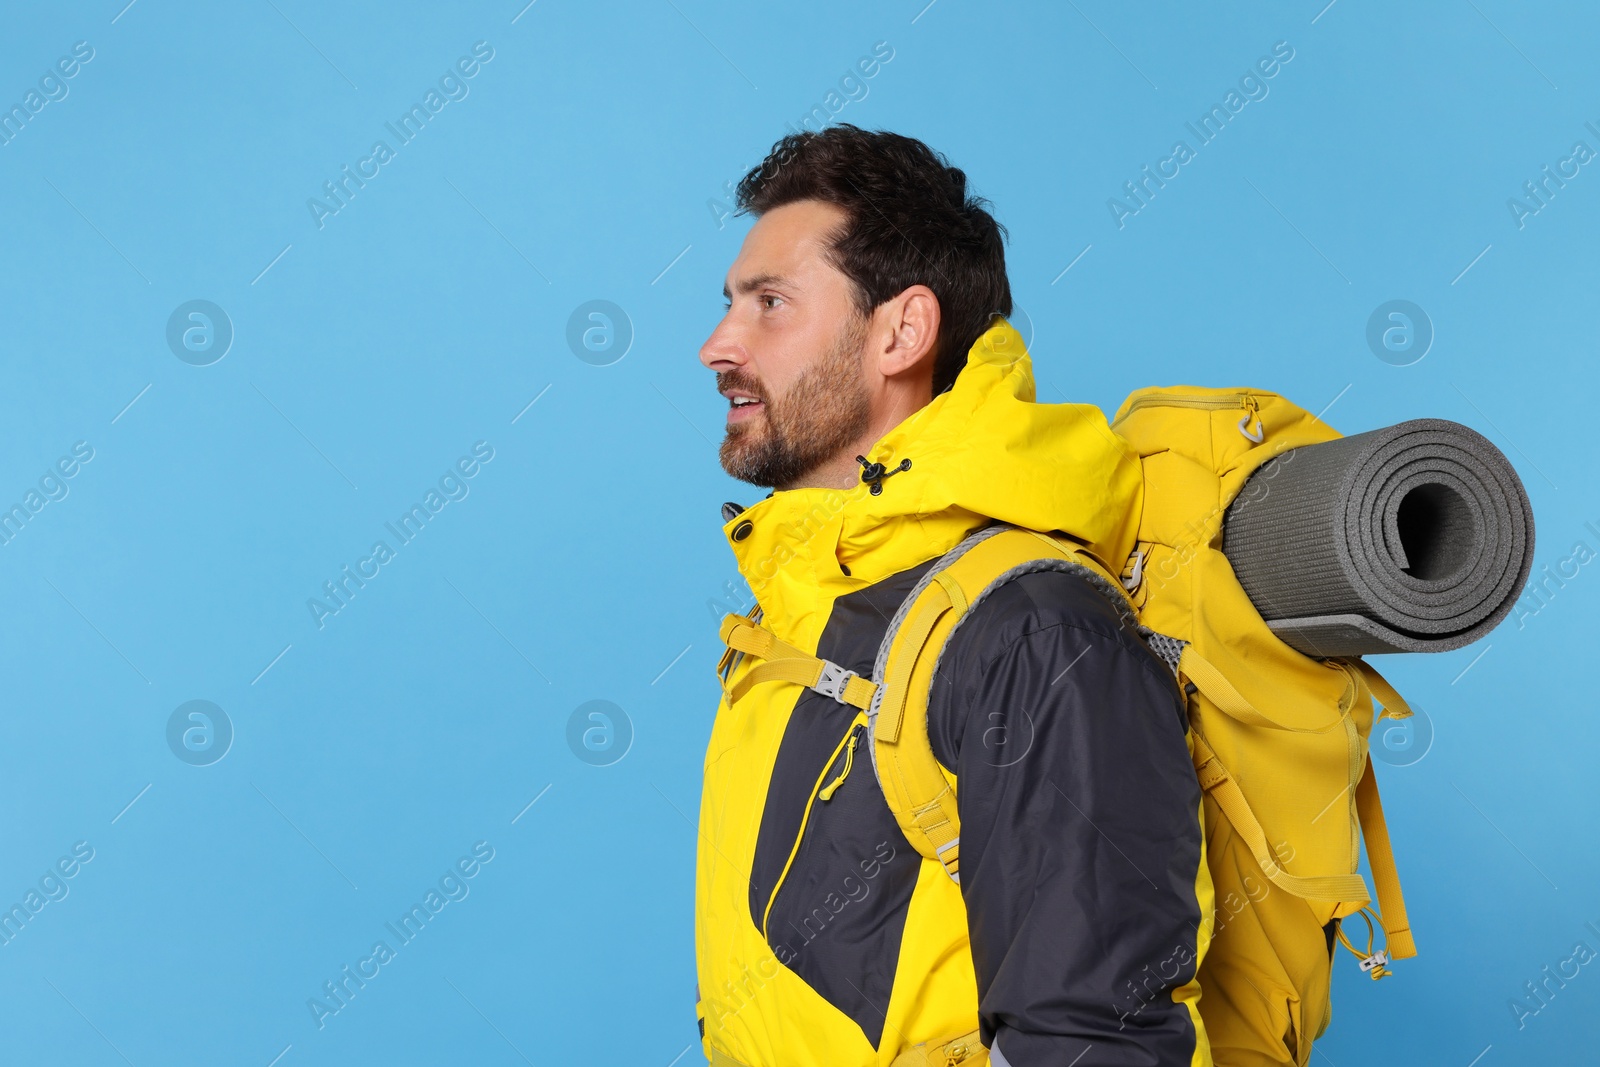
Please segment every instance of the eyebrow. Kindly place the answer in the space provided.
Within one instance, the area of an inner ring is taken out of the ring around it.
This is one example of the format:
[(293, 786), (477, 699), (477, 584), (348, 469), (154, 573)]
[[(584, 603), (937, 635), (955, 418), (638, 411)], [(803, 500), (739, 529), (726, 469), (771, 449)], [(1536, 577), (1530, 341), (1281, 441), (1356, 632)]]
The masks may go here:
[[(744, 295), (759, 289), (770, 286), (779, 287), (789, 287), (793, 284), (787, 279), (774, 273), (762, 273), (739, 282), (737, 286), (740, 295)], [(725, 283), (722, 290), (722, 294), (726, 299), (731, 299), (729, 288)]]

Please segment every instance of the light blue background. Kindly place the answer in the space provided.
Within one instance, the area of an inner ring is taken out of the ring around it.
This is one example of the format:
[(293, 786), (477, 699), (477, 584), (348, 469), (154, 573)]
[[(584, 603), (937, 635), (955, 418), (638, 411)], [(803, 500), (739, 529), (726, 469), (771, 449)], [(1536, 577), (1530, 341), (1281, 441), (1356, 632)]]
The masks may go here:
[[(1539, 569), (1600, 541), (1593, 449), (1599, 167), (1587, 166), (1520, 230), (1505, 203), (1600, 121), (1593, 6), (1482, 1), (1188, 4), (821, 3), (780, 9), (724, 0), (316, 5), (303, 0), (100, 0), (8, 8), (0, 38), (0, 103), (13, 104), (78, 40), (96, 54), (0, 153), (0, 503), (10, 506), (80, 439), (95, 456), (0, 552), (4, 625), (0, 904), (17, 900), (82, 839), (96, 855), (0, 954), (6, 1063), (588, 1063), (694, 1062), (692, 891), (700, 762), (715, 703), (716, 613), (742, 604), (717, 505), (759, 497), (715, 465), (722, 405), (695, 353), (721, 313), (720, 285), (749, 220), (719, 222), (711, 204), (880, 40), (895, 54), (836, 119), (920, 137), (962, 166), (1008, 228), (1011, 284), (1032, 325), (1041, 399), (1115, 404), (1147, 383), (1246, 384), (1288, 394), (1349, 433), (1425, 415), (1458, 419), (1486, 433), (1516, 464), (1535, 504)], [(1519, 1030), (1508, 1002), (1600, 925), (1593, 647), (1600, 569), (1585, 566), (1533, 612), (1458, 653), (1378, 661), (1434, 722), (1433, 750), (1413, 766), (1379, 768), (1421, 954), (1375, 986), (1341, 952), (1334, 1019), (1316, 1063), (1593, 1063), (1600, 965), (1590, 964)], [(480, 839), (496, 858), (320, 1031), (306, 1004)], [(494, 461), (321, 630), (305, 606), (480, 439)], [(1105, 204), (1281, 40), (1295, 58), (1121, 230)], [(480, 39), (495, 58), (320, 230), (306, 204)], [(1405, 368), (1379, 361), (1363, 340), (1369, 313), (1394, 297), (1422, 305), (1437, 333), (1426, 359)], [(181, 363), (164, 341), (171, 311), (196, 297), (225, 307), (237, 331), (230, 352), (207, 368)], [(227, 757), (205, 768), (179, 762), (164, 739), (168, 715), (192, 698), (220, 704), (237, 732)], [(636, 336), (620, 362), (594, 367), (567, 348), (567, 317), (591, 298), (623, 306)], [(636, 736), (619, 763), (591, 767), (568, 749), (567, 718), (593, 698), (624, 708)]]

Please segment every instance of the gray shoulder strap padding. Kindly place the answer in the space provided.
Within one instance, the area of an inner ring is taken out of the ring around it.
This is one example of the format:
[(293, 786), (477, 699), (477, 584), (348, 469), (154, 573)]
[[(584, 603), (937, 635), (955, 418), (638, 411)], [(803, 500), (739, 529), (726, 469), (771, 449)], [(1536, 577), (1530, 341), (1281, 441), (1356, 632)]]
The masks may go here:
[(1053, 571), (1075, 574), (1082, 577), (1111, 604), (1123, 621), (1143, 636), (1154, 633), (1139, 622), (1133, 609), (1122, 592), (1118, 590), (1098, 571), (1076, 561), (1054, 557), (1046, 557), (1026, 562), (1010, 569), (996, 578), (971, 601), (968, 609), (950, 630), (935, 662), (934, 673), (935, 678), (944, 656), (961, 627), (971, 618), (980, 604), (994, 592), (1016, 578), (1026, 574)]

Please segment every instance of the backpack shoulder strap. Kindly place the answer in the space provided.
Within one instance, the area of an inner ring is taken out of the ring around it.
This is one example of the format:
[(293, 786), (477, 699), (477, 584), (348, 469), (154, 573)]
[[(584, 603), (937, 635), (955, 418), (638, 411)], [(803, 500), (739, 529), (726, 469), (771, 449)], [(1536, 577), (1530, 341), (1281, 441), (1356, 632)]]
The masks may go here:
[(874, 667), (875, 692), (868, 711), (872, 761), (884, 797), (909, 843), (924, 857), (939, 861), (953, 880), (959, 882), (960, 822), (956, 803), (955, 776), (940, 765), (932, 750), (927, 724), (927, 705), (934, 673), (946, 644), (959, 624), (989, 593), (1021, 574), (1050, 569), (1080, 572), (1100, 587), (1131, 620), (1133, 608), (1104, 565), (1072, 542), (1009, 526), (993, 525), (977, 531), (934, 564), (906, 597), (886, 631)]

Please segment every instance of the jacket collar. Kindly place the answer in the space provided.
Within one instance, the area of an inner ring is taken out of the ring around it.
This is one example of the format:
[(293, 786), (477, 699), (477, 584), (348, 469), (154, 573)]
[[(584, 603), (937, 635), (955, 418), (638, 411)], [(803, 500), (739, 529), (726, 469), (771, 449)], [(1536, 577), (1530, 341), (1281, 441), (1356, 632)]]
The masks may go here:
[(890, 469), (910, 458), (911, 468), (884, 478), (877, 496), (864, 483), (848, 490), (807, 488), (775, 492), (728, 520), (722, 527), (744, 577), (761, 605), (765, 624), (790, 640), (812, 641), (819, 632), (835, 598), (947, 552), (970, 531), (995, 520), (1045, 532), (1058, 531), (1083, 544), (1115, 573), (1132, 550), (1142, 495), (1139, 461), (1092, 404), (1036, 404), (1031, 360), (1017, 331), (1003, 318), (977, 339), (954, 385), (883, 436), (866, 457)]

